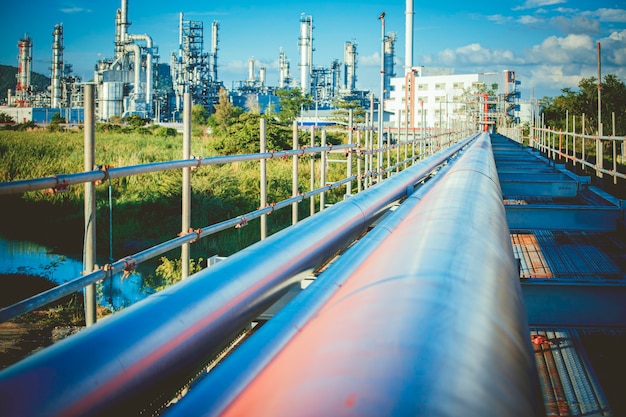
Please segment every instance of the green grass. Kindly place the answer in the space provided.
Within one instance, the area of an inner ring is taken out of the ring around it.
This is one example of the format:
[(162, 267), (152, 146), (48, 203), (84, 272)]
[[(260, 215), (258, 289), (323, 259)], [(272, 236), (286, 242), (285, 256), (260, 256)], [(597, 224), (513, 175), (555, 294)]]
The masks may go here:
[[(115, 179), (111, 180), (113, 232), (113, 258), (118, 259), (177, 236), (181, 228), (181, 170), (174, 170)], [(69, 187), (67, 192), (52, 194), (40, 191), (29, 192), (22, 195), (0, 196), (4, 218), (0, 225), (0, 233), (13, 238), (31, 240), (59, 249), (66, 253), (81, 253), (83, 242), (83, 185)], [(0, 131), (0, 182), (82, 172), (84, 136), (82, 132), (16, 131)], [(192, 171), (192, 228), (201, 228), (254, 210), (259, 207), (259, 162), (239, 162), (234, 164), (205, 166)], [(96, 133), (96, 164), (118, 167), (182, 159), (182, 135), (159, 137), (134, 133), (102, 132)], [(213, 255), (227, 256), (258, 240), (260, 233), (257, 221), (244, 228), (227, 230), (192, 245), (192, 256), (206, 258)], [(268, 203), (277, 202), (291, 196), (291, 158), (268, 161)], [(108, 258), (110, 234), (109, 229), (109, 182), (96, 186), (97, 223), (96, 228), (98, 254)], [(286, 209), (267, 217), (270, 234), (287, 226), (291, 223), (291, 209)], [(192, 153), (206, 157), (213, 155), (210, 138), (193, 138)], [(301, 192), (309, 189), (308, 158), (302, 158), (299, 181)], [(345, 167), (332, 164), (327, 180), (339, 180), (345, 176)], [(308, 215), (308, 201), (300, 205), (302, 219)], [(340, 193), (332, 193), (326, 198), (329, 203), (342, 197)], [(315, 169), (319, 172), (319, 158)]]

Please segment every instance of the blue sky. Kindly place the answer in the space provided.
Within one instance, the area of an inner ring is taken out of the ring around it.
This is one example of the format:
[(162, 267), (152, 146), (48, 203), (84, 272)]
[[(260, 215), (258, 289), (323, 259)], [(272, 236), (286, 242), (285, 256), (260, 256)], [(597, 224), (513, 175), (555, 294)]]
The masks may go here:
[[(597, 75), (597, 41), (602, 44), (602, 74), (611, 73), (626, 81), (626, 3), (622, 0), (514, 0), (493, 2), (448, 0), (427, 2), (415, 0), (414, 64), (435, 67), (451, 67), (458, 73), (486, 72), (507, 69), (515, 70), (521, 83), (522, 97), (528, 98), (533, 90), (536, 97), (558, 95), (563, 87), (576, 87), (580, 78)], [(179, 13), (183, 12), (186, 20), (204, 22), (205, 48), (209, 52), (211, 24), (216, 20), (220, 23), (218, 62), (218, 76), (228, 88), (232, 82), (247, 79), (249, 58), (255, 57), (257, 70), (263, 64), (267, 69), (268, 85), (278, 85), (278, 51), (283, 48), (290, 63), (292, 77), (298, 79), (298, 43), (300, 14), (313, 16), (314, 66), (328, 67), (334, 59), (343, 60), (343, 48), (346, 41), (356, 42), (358, 55), (357, 88), (378, 91), (379, 85), (381, 24), (378, 16), (385, 11), (386, 32), (396, 32), (396, 71), (401, 73), (404, 60), (405, 30), (405, 1), (342, 1), (318, 0), (313, 2), (275, 1), (200, 1), (128, 0), (129, 33), (150, 35), (159, 48), (160, 62), (169, 63), (171, 53), (177, 50)], [(4, 18), (0, 30), (0, 64), (17, 66), (17, 42), (26, 33), (33, 39), (33, 70), (50, 76), (52, 35), (55, 24), (62, 23), (64, 28), (64, 58), (85, 81), (93, 78), (93, 67), (99, 59), (113, 56), (116, 9), (120, 8), (120, 1), (54, 0), (34, 0), (24, 5), (14, 1), (3, 4)]]

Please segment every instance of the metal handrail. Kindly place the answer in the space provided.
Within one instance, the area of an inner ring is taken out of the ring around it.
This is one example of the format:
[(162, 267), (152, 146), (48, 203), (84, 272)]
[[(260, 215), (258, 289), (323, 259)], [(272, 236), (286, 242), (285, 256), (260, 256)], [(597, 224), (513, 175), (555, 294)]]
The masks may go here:
[[(603, 136), (556, 130), (545, 127), (531, 127), (531, 146), (536, 149), (546, 153), (550, 158), (555, 159), (560, 158), (572, 161), (573, 165), (579, 164), (595, 170), (598, 176), (607, 175), (612, 176), (616, 184), (617, 178), (626, 179), (626, 173), (619, 172), (617, 169), (617, 158), (621, 154), (622, 165), (626, 162), (626, 136), (603, 135)], [(603, 152), (602, 145), (603, 141), (612, 143), (612, 156), (613, 164), (612, 169), (604, 168)], [(585, 140), (596, 142), (596, 155), (594, 164), (586, 160), (585, 145)], [(581, 158), (577, 156), (576, 140), (582, 140)], [(618, 144), (621, 144), (621, 149), (618, 153)]]
[(81, 333), (28, 358), (0, 372), (0, 391), (3, 395), (2, 410), (12, 415), (73, 416), (127, 414), (151, 401), (156, 393), (178, 387), (210, 357), (220, 351), (225, 340), (237, 333), (283, 295), (292, 284), (302, 279), (301, 274), (318, 266), (361, 235), (394, 202), (406, 196), (410, 189), (474, 139), (470, 137), (458, 144), (437, 154), (370, 188), (239, 252), (211, 268), (204, 269), (191, 277), (136, 304)]

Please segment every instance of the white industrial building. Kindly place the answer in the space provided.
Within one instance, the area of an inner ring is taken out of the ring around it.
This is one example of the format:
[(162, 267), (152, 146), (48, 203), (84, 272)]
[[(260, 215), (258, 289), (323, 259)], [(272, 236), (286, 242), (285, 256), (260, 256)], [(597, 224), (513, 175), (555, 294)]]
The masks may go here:
[[(384, 111), (390, 115), (389, 127), (432, 129), (455, 129), (465, 126), (469, 123), (492, 124), (499, 122), (494, 117), (514, 117), (516, 93), (516, 85), (515, 72), (509, 71), (468, 74), (454, 74), (451, 69), (433, 69), (421, 67), (414, 67), (405, 76), (390, 79), (391, 87), (389, 98), (384, 101)], [(490, 90), (495, 94), (489, 98), (475, 92)], [(490, 105), (492, 111), (487, 115), (485, 105)], [(493, 111), (494, 105), (499, 111)]]

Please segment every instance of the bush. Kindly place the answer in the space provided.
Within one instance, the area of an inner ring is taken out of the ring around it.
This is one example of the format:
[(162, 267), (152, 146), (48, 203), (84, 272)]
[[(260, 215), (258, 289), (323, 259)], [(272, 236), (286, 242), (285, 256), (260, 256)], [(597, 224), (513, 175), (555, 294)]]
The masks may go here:
[(172, 137), (177, 135), (177, 133), (176, 129), (168, 127), (158, 126), (157, 128), (153, 130), (153, 135), (159, 137)]
[(0, 112), (0, 123), (10, 123), (14, 122), (13, 118), (9, 115), (3, 112)]

